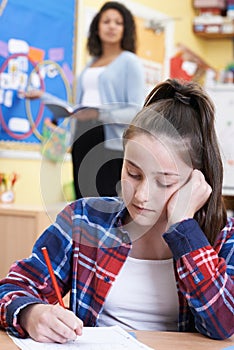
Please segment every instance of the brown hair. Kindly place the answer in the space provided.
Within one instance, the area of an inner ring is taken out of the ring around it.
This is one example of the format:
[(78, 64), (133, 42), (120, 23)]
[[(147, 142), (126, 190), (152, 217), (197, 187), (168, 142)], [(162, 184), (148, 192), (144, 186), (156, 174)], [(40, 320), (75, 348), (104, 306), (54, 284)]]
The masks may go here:
[(195, 214), (195, 218), (212, 245), (218, 234), (225, 225), (227, 218), (226, 210), (222, 196), (223, 167), (216, 134), (214, 122), (215, 109), (212, 101), (200, 85), (194, 82), (184, 82), (174, 79), (168, 79), (155, 87), (146, 98), (142, 111), (138, 113), (124, 133), (123, 138), (124, 143), (135, 135), (141, 133), (147, 133), (156, 136), (163, 135), (171, 139), (177, 146), (182, 143), (186, 146), (186, 150), (193, 168), (201, 171), (209, 185), (212, 187), (212, 193), (205, 205)]
[(98, 27), (100, 19), (102, 13), (109, 9), (114, 9), (118, 11), (122, 15), (124, 23), (124, 31), (121, 46), (122, 49), (135, 53), (136, 51), (136, 27), (133, 15), (124, 5), (118, 2), (114, 1), (109, 1), (104, 4), (99, 11), (95, 16), (90, 24), (89, 33), (87, 44), (88, 51), (91, 56), (100, 56), (102, 53), (102, 47), (100, 39), (98, 33)]

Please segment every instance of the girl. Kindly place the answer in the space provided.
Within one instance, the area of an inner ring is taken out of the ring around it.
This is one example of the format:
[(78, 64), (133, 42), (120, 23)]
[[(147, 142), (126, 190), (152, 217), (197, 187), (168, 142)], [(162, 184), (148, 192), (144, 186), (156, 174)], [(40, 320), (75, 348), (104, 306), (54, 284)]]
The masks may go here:
[[(124, 150), (124, 160), (122, 172), (122, 197), (85, 198), (68, 205), (58, 216), (56, 222), (47, 229), (35, 244), (32, 256), (13, 265), (8, 275), (0, 284), (0, 318), (1, 326), (21, 337), (29, 336), (38, 341), (63, 343), (82, 333), (82, 326), (106, 326), (118, 324), (127, 329), (163, 330), (199, 332), (214, 339), (226, 339), (234, 333), (234, 282), (234, 218), (226, 218), (226, 212), (222, 199), (222, 182), (223, 170), (214, 127), (214, 107), (212, 101), (197, 83), (183, 83), (176, 80), (168, 80), (155, 87), (146, 99), (145, 105), (123, 134)], [(42, 246), (47, 246), (60, 289), (63, 296), (70, 291), (70, 311), (56, 305), (57, 298), (41, 252)]]

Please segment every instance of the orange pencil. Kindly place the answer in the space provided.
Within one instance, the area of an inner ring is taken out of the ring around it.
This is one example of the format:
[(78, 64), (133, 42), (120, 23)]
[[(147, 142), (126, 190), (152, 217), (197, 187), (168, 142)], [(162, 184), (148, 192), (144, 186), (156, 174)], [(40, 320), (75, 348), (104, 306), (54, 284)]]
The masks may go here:
[(51, 263), (48, 253), (47, 249), (46, 247), (42, 247), (41, 249), (47, 266), (49, 271), (50, 276), (55, 290), (58, 300), (60, 305), (65, 308), (61, 294), (57, 283)]

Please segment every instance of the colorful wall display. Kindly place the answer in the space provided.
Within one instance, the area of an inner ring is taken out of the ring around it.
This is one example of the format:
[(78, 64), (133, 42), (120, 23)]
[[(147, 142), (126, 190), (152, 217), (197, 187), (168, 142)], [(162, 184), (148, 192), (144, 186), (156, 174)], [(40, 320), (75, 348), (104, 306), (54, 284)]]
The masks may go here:
[(76, 0), (59, 1), (55, 0), (39, 0), (35, 1), (27, 0), (5, 0), (0, 11), (0, 141), (18, 141), (32, 143), (40, 143), (42, 139), (43, 124), (46, 118), (52, 119), (54, 115), (42, 104), (40, 99), (32, 100), (23, 98), (21, 92), (38, 89), (51, 93), (72, 103), (72, 89), (74, 66), (76, 19)]

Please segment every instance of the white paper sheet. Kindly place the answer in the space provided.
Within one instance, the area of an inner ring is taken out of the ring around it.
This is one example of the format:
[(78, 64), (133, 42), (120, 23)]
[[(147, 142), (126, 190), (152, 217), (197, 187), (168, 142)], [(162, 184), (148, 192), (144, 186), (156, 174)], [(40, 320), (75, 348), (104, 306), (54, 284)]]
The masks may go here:
[(82, 336), (78, 336), (76, 340), (64, 344), (50, 343), (40, 343), (36, 342), (29, 338), (25, 339), (21, 339), (14, 337), (10, 336), (16, 345), (22, 350), (89, 350), (152, 350), (152, 349), (140, 342), (131, 335), (118, 326), (111, 327), (84, 327)]

